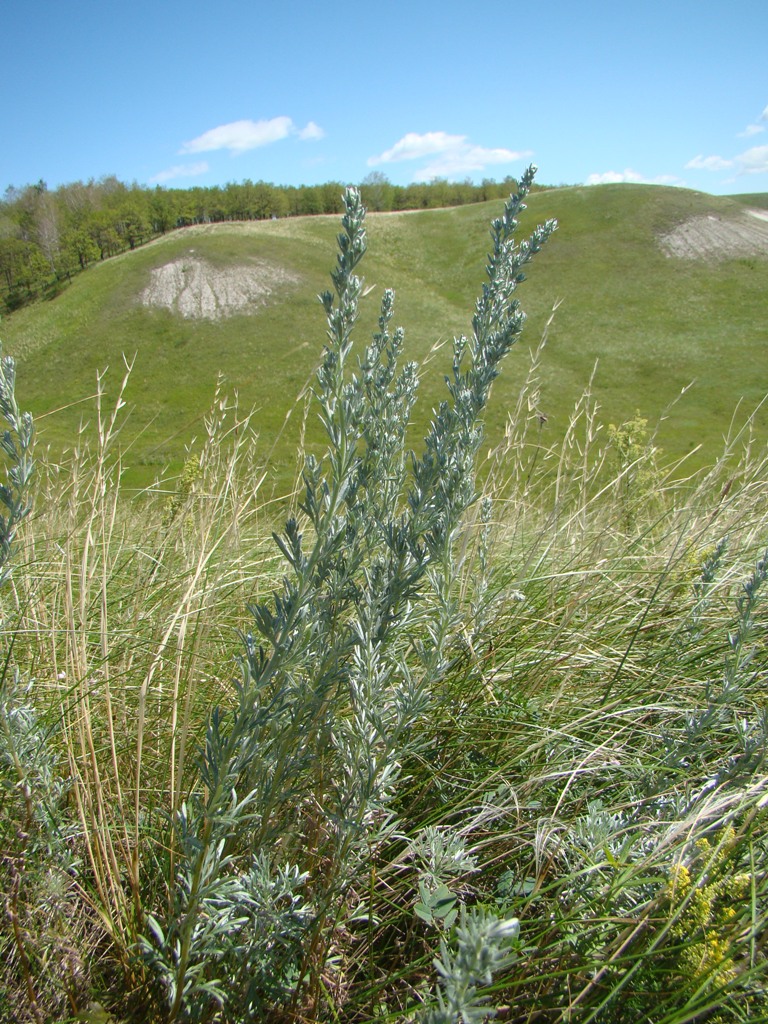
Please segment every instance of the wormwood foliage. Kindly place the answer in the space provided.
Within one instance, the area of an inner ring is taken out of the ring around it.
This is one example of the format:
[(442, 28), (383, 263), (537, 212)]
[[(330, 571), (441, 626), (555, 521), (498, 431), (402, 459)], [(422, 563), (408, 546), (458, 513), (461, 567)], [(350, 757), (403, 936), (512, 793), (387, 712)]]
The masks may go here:
[[(455, 589), (459, 565), (454, 550), (463, 515), (475, 498), (475, 460), (482, 437), (480, 418), (502, 360), (520, 334), (525, 319), (514, 294), (527, 265), (557, 226), (552, 221), (537, 229), (526, 243), (515, 244), (516, 217), (533, 180), (532, 168), (494, 226), (486, 282), (474, 312), (472, 336), (456, 339), (447, 400), (437, 409), (421, 455), (406, 451), (406, 433), (419, 381), (414, 363), (399, 365), (404, 339), (402, 328), (392, 329), (394, 293), (383, 294), (377, 333), (352, 369), (352, 338), (364, 285), (356, 271), (366, 251), (365, 213), (358, 190), (348, 189), (332, 289), (320, 296), (327, 320), (327, 339), (313, 395), (328, 440), (324, 457), (307, 456), (300, 513), (275, 538), (288, 570), (275, 599), (252, 606), (253, 628), (246, 636), (235, 710), (212, 712), (199, 765), (200, 783), (175, 817), (167, 866), (168, 912), (164, 921), (150, 915), (142, 947), (166, 996), (169, 1019), (206, 1020), (217, 1005), (236, 1016), (301, 998), (312, 1003), (354, 875), (399, 829), (397, 802), (404, 760), (420, 756), (423, 740), (418, 725), (429, 713), (448, 664), (446, 645), (459, 620)], [(504, 940), (511, 929), (483, 920), (476, 928)], [(488, 979), (493, 955), (469, 973)], [(452, 977), (453, 958), (445, 951), (440, 974)], [(474, 917), (461, 924), (472, 935)]]
[(7, 473), (6, 482), (0, 485), (0, 504), (3, 510), (0, 514), (0, 585), (7, 578), (9, 571), (8, 563), (15, 534), (19, 525), (29, 512), (28, 493), (33, 470), (32, 448), (34, 431), (32, 418), (29, 413), (20, 411), (15, 394), (15, 361), (9, 356), (3, 357), (0, 346), (0, 413), (6, 425), (0, 438), (0, 445), (7, 461)]
[[(36, 984), (27, 949), (24, 913), (19, 896), (28, 874), (38, 874), (40, 865), (54, 850), (66, 863), (67, 853), (57, 826), (56, 806), (64, 788), (56, 776), (54, 754), (45, 748), (45, 738), (35, 708), (27, 698), (20, 674), (10, 666), (8, 649), (1, 652), (0, 685), (0, 884), (3, 921), (11, 926), (12, 942), (0, 944), (3, 955), (18, 959), (30, 1006), (36, 1020), (43, 1020), (37, 1001)], [(34, 430), (31, 414), (20, 411), (15, 394), (15, 363), (11, 357), (3, 356), (0, 348), (0, 413), (5, 425), (0, 441), (6, 468), (6, 480), (0, 487), (0, 586), (7, 583), (11, 574), (11, 561), (17, 529), (30, 512), (29, 491), (34, 465), (32, 454)], [(57, 879), (44, 878), (40, 890), (55, 890)], [(48, 918), (56, 916), (55, 899), (46, 908)], [(0, 619), (0, 629), (8, 625)], [(48, 940), (56, 934), (53, 928)]]

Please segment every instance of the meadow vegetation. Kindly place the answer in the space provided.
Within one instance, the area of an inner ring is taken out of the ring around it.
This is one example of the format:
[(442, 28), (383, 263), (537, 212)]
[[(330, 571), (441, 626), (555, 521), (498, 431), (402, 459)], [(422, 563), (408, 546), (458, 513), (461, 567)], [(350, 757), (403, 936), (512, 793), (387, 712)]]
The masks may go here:
[[(378, 294), (378, 313), (366, 309), (367, 223), (359, 192), (348, 190), (331, 290), (321, 293), (327, 333), (310, 400), (319, 428), (301, 455), (301, 477), (278, 531), (259, 421), (221, 384), (172, 496), (155, 488), (133, 500), (122, 478), (124, 393), (99, 384), (90, 417), (65, 460), (38, 451), (31, 476), (31, 418), (18, 410), (13, 359), (0, 364), (0, 400), (8, 478), (0, 493), (3, 670), (0, 693), (0, 1018), (22, 1022), (247, 1021), (577, 1022), (678, 1024), (766, 1021), (766, 839), (768, 452), (759, 419), (739, 411), (717, 457), (693, 471), (659, 447), (658, 433), (631, 407), (610, 426), (585, 381), (554, 439), (540, 410), (554, 323), (542, 320), (538, 343), (517, 353), (523, 366), (490, 455), (483, 420), (499, 398), (501, 365), (524, 326), (516, 295), (532, 258), (531, 299), (549, 261), (561, 267), (573, 254), (549, 217), (522, 243), (514, 236), (532, 175), (492, 223), (493, 248), (468, 332), (453, 342), (439, 403), (395, 322), (393, 291)], [(440, 279), (451, 304), (464, 298), (465, 267), (424, 267), (421, 280)], [(398, 262), (383, 251), (375, 276)], [(457, 210), (457, 233), (473, 221)], [(316, 221), (318, 251), (328, 231)]]

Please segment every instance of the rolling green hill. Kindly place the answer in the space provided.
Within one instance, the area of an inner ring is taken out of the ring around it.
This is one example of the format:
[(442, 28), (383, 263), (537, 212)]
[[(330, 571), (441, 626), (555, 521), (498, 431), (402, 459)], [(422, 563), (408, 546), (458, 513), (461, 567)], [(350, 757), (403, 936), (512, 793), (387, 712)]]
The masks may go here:
[[(79, 421), (92, 418), (96, 377), (105, 367), (107, 395), (115, 396), (128, 360), (134, 364), (126, 392), (128, 410), (122, 436), (129, 484), (144, 485), (166, 470), (177, 471), (213, 397), (218, 373), (239, 393), (241, 407), (255, 407), (254, 421), (277, 486), (284, 487), (293, 478), (301, 408), (285, 421), (318, 361), (326, 326), (316, 295), (326, 288), (334, 257), (337, 217), (315, 217), (183, 229), (85, 272), (57, 299), (15, 312), (0, 328), (6, 351), (17, 358), (20, 400), (35, 414), (41, 439), (55, 453), (76, 443)], [(565, 431), (573, 405), (596, 369), (593, 387), (605, 423), (624, 421), (638, 412), (654, 424), (687, 385), (695, 382), (659, 430), (658, 442), (668, 453), (679, 456), (702, 445), (702, 459), (718, 452), (738, 404), (742, 420), (768, 391), (768, 246), (759, 251), (768, 223), (748, 214), (742, 202), (679, 189), (623, 184), (535, 192), (521, 226), (521, 239), (538, 221), (555, 216), (561, 225), (518, 294), (529, 319), (522, 348), (536, 346), (554, 303), (560, 302), (542, 363), (540, 411), (548, 418), (543, 432), (554, 439)], [(406, 355), (421, 362), (436, 343), (468, 330), (475, 296), (482, 283), (489, 222), (502, 205), (492, 202), (444, 210), (368, 216), (369, 251), (361, 270), (372, 291), (357, 340), (363, 345), (375, 323), (383, 287), (397, 290), (396, 321), (406, 328)], [(216, 320), (185, 318), (172, 310), (143, 306), (141, 296), (157, 269), (177, 261), (182, 275), (202, 259), (207, 268), (270, 270), (270, 291), (252, 311)], [(666, 253), (658, 240), (693, 219), (703, 226), (739, 224), (755, 229), (757, 239), (738, 254), (683, 259)], [(495, 387), (487, 427), (489, 444), (498, 439), (530, 362), (524, 350), (511, 358)], [(450, 366), (450, 348), (443, 348), (426, 366), (416, 421), (423, 425), (442, 394), (442, 376)], [(762, 409), (754, 420), (761, 438), (768, 436), (768, 411)]]

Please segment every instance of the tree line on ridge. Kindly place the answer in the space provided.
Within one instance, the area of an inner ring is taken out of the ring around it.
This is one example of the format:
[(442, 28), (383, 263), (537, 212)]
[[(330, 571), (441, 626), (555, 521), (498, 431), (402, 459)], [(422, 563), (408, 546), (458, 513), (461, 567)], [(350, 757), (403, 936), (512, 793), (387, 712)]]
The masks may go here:
[[(341, 213), (344, 184), (334, 181), (318, 185), (284, 186), (250, 180), (218, 186), (181, 188), (149, 187), (124, 183), (111, 175), (98, 180), (76, 181), (50, 190), (44, 180), (21, 187), (8, 186), (0, 203), (0, 309), (10, 312), (33, 301), (58, 294), (74, 276), (92, 264), (134, 248), (166, 232), (195, 224)], [(380, 172), (373, 172), (360, 183), (364, 203), (370, 211), (379, 212), (448, 207), (506, 197), (518, 187), (515, 179), (452, 182), (442, 179), (402, 186), (393, 184)]]

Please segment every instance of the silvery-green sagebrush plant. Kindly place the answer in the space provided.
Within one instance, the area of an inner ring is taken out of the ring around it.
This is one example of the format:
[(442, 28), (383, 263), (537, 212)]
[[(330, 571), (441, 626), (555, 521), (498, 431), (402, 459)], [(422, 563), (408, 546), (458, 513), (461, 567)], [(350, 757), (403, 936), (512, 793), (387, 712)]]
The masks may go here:
[[(383, 294), (377, 333), (353, 367), (352, 336), (364, 288), (357, 270), (366, 250), (365, 212), (357, 189), (347, 189), (332, 290), (320, 296), (327, 320), (327, 337), (313, 398), (328, 441), (323, 457), (306, 456), (301, 512), (275, 538), (288, 568), (279, 594), (252, 608), (253, 628), (246, 636), (234, 709), (212, 711), (199, 764), (199, 783), (175, 818), (165, 867), (166, 909), (146, 919), (142, 951), (160, 985), (168, 1020), (207, 1020), (217, 1012), (233, 1020), (290, 1001), (312, 1002), (355, 869), (399, 833), (396, 798), (404, 760), (420, 752), (420, 729), (448, 663), (447, 645), (458, 623), (456, 542), (464, 514), (476, 498), (475, 462), (482, 435), (481, 416), (501, 363), (523, 328), (524, 316), (514, 295), (525, 267), (557, 227), (551, 220), (518, 245), (513, 234), (535, 171), (530, 168), (492, 228), (493, 247), (469, 336), (456, 339), (446, 401), (436, 410), (421, 453), (406, 450), (406, 434), (419, 380), (414, 363), (400, 364), (405, 334), (392, 326), (394, 293)], [(441, 970), (444, 991), (452, 991), (444, 973), (462, 958), (444, 952)], [(483, 930), (506, 944), (508, 927), (489, 928)]]
[(0, 413), (6, 425), (0, 438), (0, 446), (5, 454), (8, 466), (6, 483), (0, 485), (0, 504), (2, 508), (0, 515), (0, 584), (6, 579), (9, 573), (8, 563), (15, 534), (20, 523), (29, 514), (28, 493), (34, 465), (32, 454), (34, 429), (31, 413), (20, 411), (15, 395), (15, 361), (9, 356), (2, 357), (2, 351), (0, 347)]
[[(43, 862), (42, 876), (52, 876), (60, 864), (66, 862), (66, 850), (58, 824), (56, 811), (62, 790), (54, 769), (54, 756), (47, 745), (45, 731), (40, 725), (36, 711), (22, 685), (18, 670), (10, 666), (14, 632), (8, 628), (4, 609), (0, 608), (0, 626), (4, 642), (0, 657), (0, 778), (0, 889), (3, 895), (1, 936), (9, 924), (13, 942), (0, 944), (3, 956), (16, 961), (29, 1006), (37, 1019), (43, 1020), (37, 1002), (36, 983), (27, 950), (27, 936), (19, 922), (22, 884), (28, 869), (34, 869), (34, 857)], [(11, 574), (11, 561), (17, 528), (30, 513), (29, 494), (34, 465), (32, 456), (34, 429), (31, 413), (20, 411), (15, 394), (15, 361), (9, 356), (3, 357), (0, 347), (0, 415), (4, 422), (0, 443), (5, 458), (6, 478), (0, 489), (0, 586), (7, 582)]]

